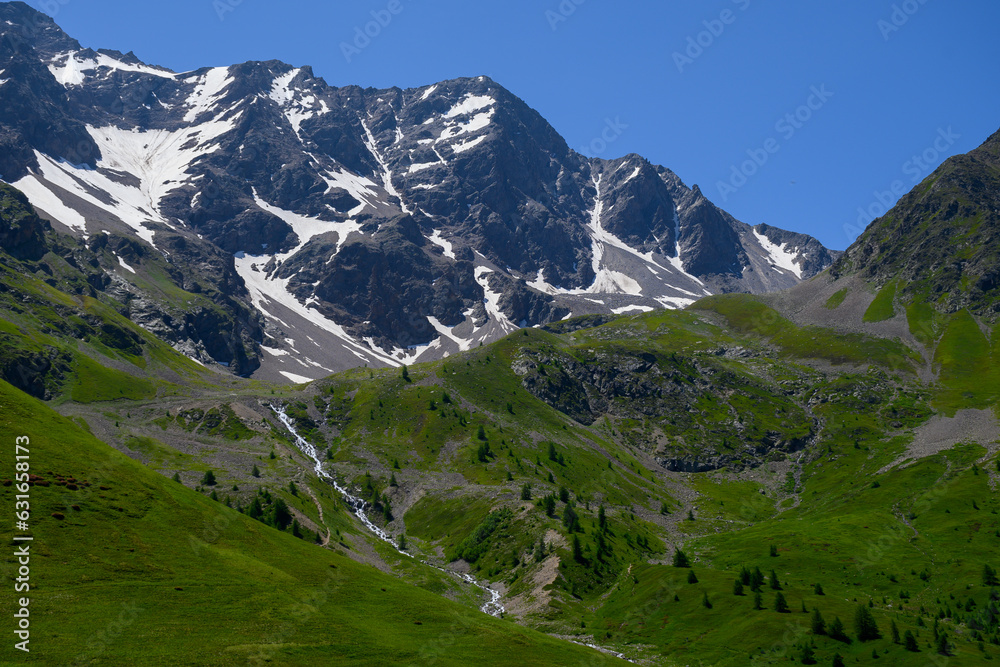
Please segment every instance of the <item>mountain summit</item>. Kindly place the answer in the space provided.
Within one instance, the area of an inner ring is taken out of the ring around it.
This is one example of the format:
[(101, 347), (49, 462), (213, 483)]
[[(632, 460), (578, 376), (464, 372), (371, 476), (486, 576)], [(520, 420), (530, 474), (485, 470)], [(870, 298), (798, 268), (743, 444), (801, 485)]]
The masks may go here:
[(158, 322), (164, 336), (199, 360), (227, 363), (234, 371), (309, 380), (346, 367), (393, 365), (429, 360), (496, 339), (520, 327), (541, 325), (577, 314), (638, 312), (683, 306), (717, 292), (767, 292), (794, 285), (828, 267), (838, 255), (809, 236), (739, 222), (670, 171), (633, 154), (610, 161), (582, 156), (524, 102), (488, 77), (462, 78), (413, 90), (331, 87), (309, 69), (270, 60), (180, 73), (145, 64), (132, 54), (85, 48), (24, 3), (2, 3), (0, 12), (0, 174), (58, 227), (88, 241), (110, 234), (138, 242), (172, 266), (163, 279), (183, 290), (207, 295), (223, 310), (240, 313), (226, 320), (225, 344), (208, 345), (207, 333), (182, 312), (184, 306), (148, 298), (149, 274), (142, 260), (110, 269), (132, 319)]

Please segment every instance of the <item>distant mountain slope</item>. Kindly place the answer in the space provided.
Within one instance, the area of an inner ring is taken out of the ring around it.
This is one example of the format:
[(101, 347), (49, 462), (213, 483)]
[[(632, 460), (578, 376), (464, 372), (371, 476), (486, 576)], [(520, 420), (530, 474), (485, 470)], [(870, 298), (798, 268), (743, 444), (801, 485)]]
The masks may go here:
[(899, 297), (919, 297), (947, 313), (967, 306), (973, 313), (994, 320), (1000, 308), (1000, 193), (1000, 134), (999, 130), (974, 151), (950, 158), (908, 194), (886, 215), (872, 223), (830, 271), (834, 276), (857, 275), (881, 287), (893, 280), (899, 281)]
[[(382, 366), (439, 358), (513, 331), (587, 313), (633, 312), (682, 307), (707, 294), (732, 291), (759, 293), (792, 286), (828, 266), (837, 256), (810, 237), (737, 221), (669, 171), (634, 154), (610, 161), (577, 155), (543, 118), (514, 95), (486, 77), (460, 79), (409, 90), (329, 86), (308, 68), (270, 61), (178, 73), (142, 63), (132, 53), (86, 49), (25, 3), (0, 3), (0, 173), (48, 217), (82, 237), (105, 231), (140, 238), (185, 274), (191, 248), (210, 243), (231, 257), (220, 270), (245, 282), (248, 293), (234, 285), (229, 296), (260, 311), (267, 326), (263, 336), (249, 323), (236, 335), (250, 343), (236, 372), (256, 372), (258, 347), (263, 351), (261, 376), (303, 379), (362, 364)], [(232, 363), (209, 350), (198, 358)]]

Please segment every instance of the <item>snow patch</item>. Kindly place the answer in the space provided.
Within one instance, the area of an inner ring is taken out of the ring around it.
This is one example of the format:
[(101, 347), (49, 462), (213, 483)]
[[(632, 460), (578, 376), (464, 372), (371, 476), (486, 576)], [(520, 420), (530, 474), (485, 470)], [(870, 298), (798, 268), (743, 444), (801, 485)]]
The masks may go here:
[(455, 105), (445, 114), (444, 118), (453, 118), (462, 115), (466, 115), (495, 104), (496, 102), (492, 97), (486, 96), (478, 96), (469, 94), (465, 96), (462, 101)]
[(275, 256), (280, 262), (292, 256), (308, 243), (314, 237), (334, 231), (338, 236), (336, 252), (338, 253), (351, 233), (361, 231), (361, 224), (353, 220), (342, 222), (326, 221), (301, 215), (272, 205), (260, 198), (255, 189), (253, 191), (255, 202), (259, 207), (284, 221), (292, 228), (299, 240), (298, 245), (286, 254)]
[(120, 265), (121, 266), (128, 271), (136, 275), (135, 269), (128, 264), (119, 256), (115, 255)]
[(226, 89), (235, 80), (230, 76), (228, 67), (211, 68), (207, 73), (199, 77), (192, 77), (185, 79), (185, 83), (199, 82), (195, 89), (189, 97), (186, 104), (191, 108), (184, 117), (185, 122), (192, 123), (203, 113), (209, 110), (223, 95)]
[(368, 355), (375, 356), (381, 361), (392, 366), (400, 366), (399, 362), (384, 353), (374, 352), (356, 341), (339, 325), (316, 310), (301, 303), (288, 289), (290, 278), (280, 279), (276, 278), (270, 279), (261, 269), (272, 257), (257, 257), (239, 253), (235, 258), (236, 270), (244, 280), (249, 291), (254, 306), (269, 318), (276, 319), (268, 313), (265, 304), (278, 303), (313, 324), (344, 344), (344, 348), (365, 361), (370, 361)]
[(310, 378), (285, 371), (277, 371), (282, 375), (294, 383), (299, 384), (303, 384), (308, 383), (314, 381)]
[(454, 153), (462, 153), (470, 150), (481, 143), (487, 138), (485, 134), (474, 139), (458, 144), (451, 145)]
[(427, 237), (431, 242), (443, 248), (444, 255), (449, 258), (455, 260), (456, 256), (453, 249), (453, 244), (449, 241), (443, 238), (440, 230), (435, 229), (433, 234), (429, 237)]
[(485, 296), (484, 301), (487, 313), (505, 332), (510, 332), (519, 329), (502, 311), (499, 304), (500, 299), (502, 295), (492, 290), (489, 283), (488, 274), (493, 273), (492, 269), (482, 266), (475, 267), (475, 279), (483, 289)]
[(79, 212), (65, 205), (59, 197), (54, 193), (37, 177), (33, 175), (28, 175), (11, 184), (25, 194), (32, 205), (38, 207), (64, 225), (76, 231), (86, 233), (86, 220)]
[(768, 239), (765, 235), (758, 233), (756, 229), (752, 229), (753, 233), (756, 239), (765, 252), (770, 256), (772, 264), (777, 267), (792, 272), (797, 278), (802, 279), (802, 267), (796, 263), (798, 256), (797, 252), (788, 249), (788, 244), (777, 245)]

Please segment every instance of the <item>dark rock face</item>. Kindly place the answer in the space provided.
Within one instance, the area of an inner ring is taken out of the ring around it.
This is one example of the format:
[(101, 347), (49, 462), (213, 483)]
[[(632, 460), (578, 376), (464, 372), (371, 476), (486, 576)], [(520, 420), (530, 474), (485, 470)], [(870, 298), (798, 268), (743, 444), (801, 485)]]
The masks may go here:
[(46, 252), (44, 233), (49, 226), (35, 214), (27, 198), (20, 192), (4, 183), (0, 183), (0, 249), (17, 259), (37, 260)]
[[(368, 361), (376, 365), (425, 359), (494, 338), (519, 326), (542, 325), (575, 314), (682, 306), (711, 291), (763, 291), (794, 285), (801, 277), (771, 264), (750, 231), (668, 170), (633, 155), (610, 161), (581, 157), (528, 105), (487, 77), (459, 79), (419, 89), (331, 88), (308, 67), (296, 68), (274, 60), (178, 74), (139, 62), (132, 53), (84, 49), (45, 17), (21, 3), (0, 4), (0, 111), (0, 173), (7, 182), (30, 181), (32, 193), (43, 190), (83, 216), (87, 234), (107, 230), (146, 237), (174, 268), (179, 283), (196, 283), (236, 324), (225, 344), (212, 337), (192, 341), (244, 369), (253, 367), (257, 341), (338, 339), (335, 343), (316, 342), (312, 355), (327, 359), (327, 370)], [(824, 268), (835, 257), (812, 239), (795, 235), (781, 242), (795, 248), (803, 279)], [(229, 255), (251, 256), (258, 267), (272, 265), (260, 281), (243, 260), (223, 267), (215, 280), (203, 273), (206, 243)], [(251, 303), (281, 303), (297, 315), (268, 317), (264, 336), (246, 315)], [(206, 320), (181, 329), (199, 337), (221, 323), (196, 310), (188, 315)], [(354, 350), (345, 357), (329, 357), (330, 346)], [(57, 210), (43, 213), (73, 227)], [(434, 342), (437, 348), (405, 352)], [(782, 231), (767, 227), (768, 239)]]
[[(595, 351), (587, 358), (578, 358), (559, 351), (525, 347), (521, 349), (511, 368), (521, 378), (523, 387), (539, 399), (583, 424), (590, 425), (602, 418), (649, 425), (639, 433), (623, 431), (619, 434), (633, 445), (650, 453), (666, 468), (673, 471), (700, 472), (722, 468), (740, 469), (757, 466), (768, 460), (781, 460), (788, 454), (802, 450), (814, 435), (816, 428), (802, 425), (811, 423), (805, 412), (789, 403), (790, 419), (771, 423), (760, 415), (736, 410), (726, 401), (728, 394), (758, 391), (757, 387), (719, 366), (697, 359), (685, 359), (672, 355), (665, 357), (624, 349)], [(720, 406), (717, 412), (706, 411), (706, 405)]]

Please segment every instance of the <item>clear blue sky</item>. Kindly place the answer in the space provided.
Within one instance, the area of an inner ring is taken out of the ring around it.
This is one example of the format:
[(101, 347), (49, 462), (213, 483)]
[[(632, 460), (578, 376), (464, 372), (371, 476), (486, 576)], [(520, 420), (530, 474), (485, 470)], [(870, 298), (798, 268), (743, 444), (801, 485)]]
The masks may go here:
[[(326, 2), (243, 0), (174, 0), (165, 3), (112, 0), (30, 0), (86, 46), (132, 51), (145, 61), (181, 71), (253, 60), (279, 59), (295, 65), (309, 65), (332, 85), (415, 87), (454, 77), (487, 74), (533, 106), (577, 149), (611, 159), (634, 151), (673, 170), (689, 185), (697, 183), (710, 198), (749, 224), (764, 222), (814, 235), (831, 248), (844, 249), (858, 233), (859, 207), (877, 212), (880, 198), (888, 203), (894, 181), (908, 189), (950, 154), (970, 151), (1000, 127), (1000, 3), (995, 0), (846, 0), (819, 2), (796, 0), (615, 1), (607, 0), (369, 0)], [(341, 47), (372, 19), (372, 10), (392, 19), (348, 62)], [(608, 145), (598, 141), (609, 119), (628, 126)], [(744, 181), (732, 172), (733, 165), (753, 174)], [(909, 161), (926, 152), (933, 165)], [(704, 45), (687, 53), (689, 38)], [(800, 118), (777, 126), (787, 113)], [(752, 151), (763, 166), (748, 163)]]

